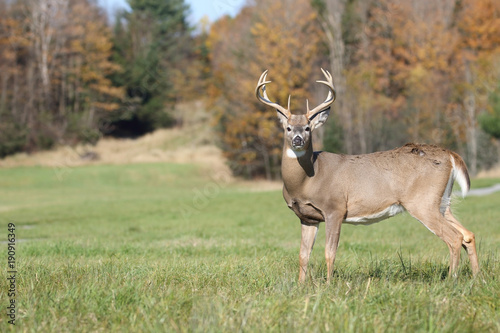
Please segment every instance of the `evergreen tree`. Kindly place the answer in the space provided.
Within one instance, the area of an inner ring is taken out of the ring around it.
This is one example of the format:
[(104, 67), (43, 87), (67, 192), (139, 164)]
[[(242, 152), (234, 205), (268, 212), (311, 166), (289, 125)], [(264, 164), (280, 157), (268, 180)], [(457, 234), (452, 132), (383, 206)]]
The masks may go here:
[(481, 126), (484, 131), (493, 137), (500, 140), (500, 83), (497, 88), (494, 92), (490, 94), (490, 99), (491, 112), (483, 114), (479, 117), (479, 121)]
[(123, 67), (124, 71), (111, 77), (116, 85), (125, 85), (127, 93), (127, 100), (122, 107), (109, 115), (110, 130), (109, 134), (120, 136), (138, 136), (162, 127), (167, 127), (173, 124), (174, 120), (168, 112), (174, 105), (177, 94), (175, 84), (183, 57), (190, 53), (190, 28), (187, 22), (189, 7), (181, 0), (129, 0), (130, 12), (125, 11), (118, 15), (115, 26), (114, 55), (114, 61)]

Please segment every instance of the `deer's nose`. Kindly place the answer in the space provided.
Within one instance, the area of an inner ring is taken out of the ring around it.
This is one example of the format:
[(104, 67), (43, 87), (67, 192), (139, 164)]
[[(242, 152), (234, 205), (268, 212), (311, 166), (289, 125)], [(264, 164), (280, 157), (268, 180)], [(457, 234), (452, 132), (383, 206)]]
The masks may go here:
[(292, 145), (295, 147), (299, 147), (303, 146), (305, 142), (304, 143), (304, 139), (299, 135), (297, 135), (293, 138), (292, 143)]

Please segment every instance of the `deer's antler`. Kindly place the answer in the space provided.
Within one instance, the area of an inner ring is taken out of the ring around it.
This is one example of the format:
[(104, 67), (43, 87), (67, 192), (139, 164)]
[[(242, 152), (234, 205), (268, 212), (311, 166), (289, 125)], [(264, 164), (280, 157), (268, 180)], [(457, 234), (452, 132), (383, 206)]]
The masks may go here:
[(323, 69), (321, 69), (327, 81), (323, 81), (319, 80), (315, 82), (321, 83), (327, 86), (329, 89), (328, 95), (325, 101), (313, 109), (309, 111), (309, 104), (307, 100), (307, 118), (310, 120), (314, 118), (318, 113), (324, 110), (330, 106), (335, 100), (336, 98), (336, 94), (335, 89), (333, 83), (333, 79), (331, 74)]
[[(274, 102), (271, 102), (267, 94), (266, 89), (266, 84), (272, 82), (270, 81), (266, 81), (268, 70), (266, 70), (261, 75), (256, 88), (255, 90), (256, 96), (261, 102), (274, 108), (280, 113), (288, 119), (289, 119), (291, 114), (290, 111), (290, 97), (289, 95), (288, 104), (288, 109), (286, 109), (278, 104)], [(260, 92), (262, 89), (262, 95)]]

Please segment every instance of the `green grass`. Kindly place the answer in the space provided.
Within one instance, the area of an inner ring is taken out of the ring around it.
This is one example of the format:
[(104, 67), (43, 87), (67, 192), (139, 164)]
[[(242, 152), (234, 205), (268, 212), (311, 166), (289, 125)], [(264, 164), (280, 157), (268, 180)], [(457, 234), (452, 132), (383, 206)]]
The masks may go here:
[(500, 179), (498, 178), (482, 178), (478, 179), (472, 179), (471, 182), (471, 188), (480, 188), (489, 187), (496, 184), (500, 183)]
[[(17, 296), (18, 311), (15, 329), (9, 325), (4, 310), (0, 316), (1, 331), (52, 332), (166, 332), (237, 332), (496, 332), (500, 331), (499, 307), (500, 303), (500, 193), (484, 197), (472, 197), (457, 200), (454, 211), (466, 227), (476, 233), (482, 274), (473, 279), (464, 251), (458, 278), (447, 279), (448, 253), (446, 245), (410, 216), (404, 215), (367, 227), (343, 226), (333, 282), (327, 285), (324, 258), (324, 225), (320, 231), (310, 264), (310, 273), (305, 286), (298, 285), (298, 249), (300, 241), (300, 224), (292, 212), (287, 209), (279, 191), (255, 192), (236, 184), (229, 184), (220, 175), (212, 179), (193, 165), (144, 164), (120, 166), (95, 166), (72, 168), (21, 168), (0, 170), (0, 219), (5, 240), (9, 221), (16, 224)], [(7, 280), (2, 278), (0, 284), (0, 297), (3, 310), (7, 305)], [(6, 244), (4, 244), (3, 268), (7, 266)]]

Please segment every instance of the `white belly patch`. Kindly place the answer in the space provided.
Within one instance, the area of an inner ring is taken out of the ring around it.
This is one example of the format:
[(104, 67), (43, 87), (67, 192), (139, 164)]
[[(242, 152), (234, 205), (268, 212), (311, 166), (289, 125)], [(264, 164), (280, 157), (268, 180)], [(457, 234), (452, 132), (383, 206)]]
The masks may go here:
[(405, 211), (405, 209), (402, 205), (398, 204), (394, 204), (377, 213), (365, 216), (348, 217), (344, 221), (345, 223), (352, 224), (363, 224), (367, 225), (381, 221), (388, 218), (396, 215)]

